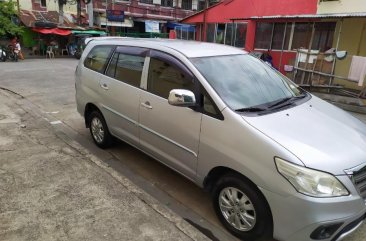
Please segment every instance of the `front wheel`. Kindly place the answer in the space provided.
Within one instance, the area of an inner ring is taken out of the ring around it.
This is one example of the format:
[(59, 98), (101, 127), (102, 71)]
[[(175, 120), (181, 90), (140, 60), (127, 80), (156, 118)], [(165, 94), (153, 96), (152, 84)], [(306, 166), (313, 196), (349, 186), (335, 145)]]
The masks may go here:
[(243, 240), (267, 240), (271, 238), (273, 234), (273, 228), (271, 211), (264, 197), (257, 187), (247, 181), (239, 175), (235, 174), (231, 174), (223, 177), (217, 182), (213, 191), (213, 202), (215, 211), (222, 224), (234, 235)]
[(103, 149), (108, 147), (111, 146), (113, 138), (109, 132), (107, 125), (104, 118), (101, 113), (97, 111), (93, 111), (89, 116), (88, 119), (89, 123), (89, 127), (91, 135), (95, 143), (98, 147), (103, 148)]

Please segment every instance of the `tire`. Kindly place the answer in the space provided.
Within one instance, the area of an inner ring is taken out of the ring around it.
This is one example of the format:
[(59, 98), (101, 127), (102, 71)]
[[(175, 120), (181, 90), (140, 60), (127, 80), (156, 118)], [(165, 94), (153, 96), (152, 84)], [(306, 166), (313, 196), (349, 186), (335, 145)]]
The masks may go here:
[[(257, 187), (238, 174), (233, 173), (224, 176), (217, 182), (213, 190), (213, 204), (216, 214), (223, 225), (235, 236), (243, 240), (253, 241), (256, 240), (271, 240), (273, 235), (273, 226), (272, 215), (268, 204), (263, 195)], [(230, 195), (237, 198), (230, 199)], [(233, 205), (234, 200), (240, 202), (237, 202)]]
[(102, 114), (98, 111), (93, 111), (88, 117), (88, 121), (90, 133), (93, 140), (95, 144), (99, 147), (103, 149), (110, 147), (113, 143), (113, 138), (108, 129), (108, 127)]

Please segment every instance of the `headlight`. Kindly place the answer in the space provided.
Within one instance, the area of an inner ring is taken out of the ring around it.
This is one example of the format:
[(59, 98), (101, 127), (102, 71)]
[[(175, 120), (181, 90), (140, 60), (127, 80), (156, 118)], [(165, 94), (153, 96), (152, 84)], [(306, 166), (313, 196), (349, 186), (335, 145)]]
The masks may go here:
[(334, 176), (330, 174), (323, 172), (314, 170), (304, 167), (293, 164), (276, 157), (275, 160), (278, 172), (286, 178), (294, 187), (297, 191), (306, 195), (317, 197), (332, 197), (345, 196), (350, 195), (348, 191), (340, 181)]

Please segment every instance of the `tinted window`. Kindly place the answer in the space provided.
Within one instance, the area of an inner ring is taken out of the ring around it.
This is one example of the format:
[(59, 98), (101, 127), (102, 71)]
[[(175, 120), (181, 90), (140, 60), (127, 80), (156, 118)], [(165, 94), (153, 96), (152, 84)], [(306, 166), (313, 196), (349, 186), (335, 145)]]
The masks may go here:
[(140, 84), (145, 57), (130, 55), (119, 53), (115, 53), (112, 59), (107, 71), (107, 75), (121, 81), (129, 84), (136, 87), (140, 87)]
[(211, 100), (210, 99), (210, 98), (205, 95), (203, 97), (203, 107), (204, 113), (207, 113), (215, 116), (216, 115), (218, 114), (216, 110), (215, 106)]
[(84, 62), (84, 66), (91, 69), (101, 73), (103, 72), (106, 64), (111, 52), (113, 47), (111, 46), (95, 46), (89, 53), (86, 58)]
[(173, 89), (184, 89), (194, 91), (194, 82), (192, 77), (187, 75), (177, 67), (159, 59), (151, 58), (150, 63), (148, 81), (148, 90), (152, 93), (164, 98), (168, 98), (169, 92)]

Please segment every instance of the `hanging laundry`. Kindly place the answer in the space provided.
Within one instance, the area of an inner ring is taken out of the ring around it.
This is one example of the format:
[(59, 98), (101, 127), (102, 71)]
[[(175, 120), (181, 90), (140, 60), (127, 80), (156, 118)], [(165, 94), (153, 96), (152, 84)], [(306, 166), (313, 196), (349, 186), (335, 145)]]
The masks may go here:
[(351, 80), (358, 82), (358, 86), (363, 86), (364, 79), (366, 74), (366, 57), (360, 56), (353, 56), (349, 72), (349, 74), (348, 78)]

